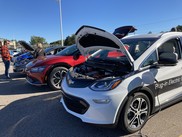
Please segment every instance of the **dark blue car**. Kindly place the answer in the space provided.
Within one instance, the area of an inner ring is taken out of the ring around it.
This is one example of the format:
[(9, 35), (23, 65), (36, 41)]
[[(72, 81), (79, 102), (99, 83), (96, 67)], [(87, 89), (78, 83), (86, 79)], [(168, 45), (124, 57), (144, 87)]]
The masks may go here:
[(20, 55), (16, 58), (16, 61), (21, 61), (27, 59), (31, 60), (32, 58), (33, 60), (33, 54), (31, 52), (28, 52), (24, 53)]

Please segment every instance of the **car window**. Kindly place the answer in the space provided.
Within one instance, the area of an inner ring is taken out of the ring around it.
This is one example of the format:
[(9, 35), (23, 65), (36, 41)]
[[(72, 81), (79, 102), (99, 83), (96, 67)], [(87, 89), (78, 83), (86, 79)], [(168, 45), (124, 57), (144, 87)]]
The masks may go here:
[(54, 50), (52, 51), (50, 51), (50, 55), (54, 55)]
[(100, 49), (96, 51), (92, 54), (91, 55), (88, 59), (87, 61), (103, 62), (118, 63), (124, 62), (128, 64), (129, 64), (129, 63), (124, 53), (121, 52), (123, 51), (117, 50), (110, 50)]
[(154, 52), (146, 59), (142, 65), (142, 67), (150, 66), (151, 65), (155, 64), (158, 60), (157, 61), (157, 56), (156, 51)]
[(69, 46), (66, 48), (57, 53), (56, 55), (65, 56), (70, 56), (75, 55), (73, 54), (79, 50), (77, 49), (76, 45), (71, 45), (73, 46)]
[[(173, 39), (171, 40), (170, 40), (164, 43), (159, 47), (157, 51), (158, 51), (158, 55), (159, 57), (162, 53), (174, 53), (177, 57), (179, 60), (181, 57), (179, 45), (177, 39)], [(145, 67), (153, 64), (157, 62), (158, 61), (157, 57), (157, 53), (155, 52), (153, 53), (146, 59), (142, 65), (142, 67)], [(169, 54), (165, 54), (167, 55)]]
[(129, 39), (124, 39), (120, 40), (124, 43), (123, 44), (128, 46), (128, 50), (131, 55), (133, 58), (135, 60), (141, 56), (157, 39), (158, 38), (133, 38), (135, 39), (131, 38), (127, 38)]
[(167, 41), (161, 45), (158, 49), (158, 56), (159, 56), (163, 53), (173, 53), (178, 57), (176, 58), (181, 59), (181, 55), (178, 41), (177, 39), (174, 39)]

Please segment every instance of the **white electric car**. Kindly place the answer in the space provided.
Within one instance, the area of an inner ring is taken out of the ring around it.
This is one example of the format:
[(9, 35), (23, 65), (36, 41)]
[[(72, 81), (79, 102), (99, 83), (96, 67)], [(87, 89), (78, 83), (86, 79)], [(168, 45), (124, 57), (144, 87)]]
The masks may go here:
[[(71, 68), (64, 79), (61, 84), (63, 95), (61, 101), (66, 111), (81, 119), (83, 122), (102, 125), (119, 125), (124, 130), (130, 133), (136, 132), (144, 126), (150, 116), (161, 109), (172, 104), (182, 100), (182, 32), (169, 32), (155, 35), (151, 34), (129, 36), (119, 39), (115, 36), (103, 30), (96, 28), (87, 26), (83, 26), (76, 32), (76, 43), (81, 53), (87, 57), (87, 61), (80, 65)], [(89, 56), (90, 51), (97, 51)]]

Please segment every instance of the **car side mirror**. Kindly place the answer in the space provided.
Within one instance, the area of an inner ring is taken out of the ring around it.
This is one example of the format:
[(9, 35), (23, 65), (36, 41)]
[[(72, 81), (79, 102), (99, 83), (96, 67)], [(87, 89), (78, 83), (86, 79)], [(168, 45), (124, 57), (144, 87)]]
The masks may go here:
[(178, 62), (177, 58), (178, 60), (178, 54), (176, 53), (162, 53), (159, 57), (159, 61), (158, 62), (159, 64), (168, 65), (176, 65), (177, 61)]
[(80, 53), (75, 53), (77, 54), (74, 54), (73, 58), (74, 60), (78, 60), (80, 56)]

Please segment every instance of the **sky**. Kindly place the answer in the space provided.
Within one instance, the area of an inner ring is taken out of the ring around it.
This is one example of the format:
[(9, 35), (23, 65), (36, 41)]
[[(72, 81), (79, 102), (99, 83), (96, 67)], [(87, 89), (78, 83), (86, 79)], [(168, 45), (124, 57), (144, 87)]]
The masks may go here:
[[(62, 0), (62, 15), (63, 35), (64, 39), (68, 36), (70, 36), (76, 32), (82, 25), (87, 25), (97, 27), (105, 30), (111, 33), (117, 28), (122, 26), (131, 25), (138, 29), (135, 34), (144, 34), (150, 31), (153, 33), (158, 33), (162, 31), (169, 31), (173, 27), (178, 25), (182, 25), (182, 0), (117, 0)], [(37, 36), (45, 38), (48, 43), (62, 39), (61, 38), (61, 32), (59, 10), (59, 3), (55, 0), (0, 0), (0, 38), (21, 40), (29, 42), (32, 36)]]

